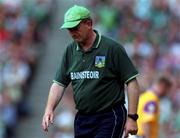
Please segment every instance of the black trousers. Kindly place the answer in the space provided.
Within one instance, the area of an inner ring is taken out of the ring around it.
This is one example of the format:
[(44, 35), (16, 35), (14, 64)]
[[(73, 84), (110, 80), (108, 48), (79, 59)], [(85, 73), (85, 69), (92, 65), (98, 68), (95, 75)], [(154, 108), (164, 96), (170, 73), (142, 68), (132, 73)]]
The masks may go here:
[(127, 115), (127, 111), (124, 105), (116, 105), (116, 106), (109, 110), (104, 112), (105, 111), (92, 114), (85, 114), (78, 112), (77, 112), (74, 123), (75, 138), (121, 138), (123, 134), (124, 127), (126, 122)]

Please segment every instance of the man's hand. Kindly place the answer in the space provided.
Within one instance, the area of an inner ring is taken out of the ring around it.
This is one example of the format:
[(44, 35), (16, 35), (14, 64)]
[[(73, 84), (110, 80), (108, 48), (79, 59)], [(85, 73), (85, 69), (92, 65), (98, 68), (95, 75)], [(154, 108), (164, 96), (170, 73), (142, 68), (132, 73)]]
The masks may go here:
[(128, 118), (126, 122), (125, 129), (125, 134), (124, 138), (128, 138), (129, 134), (134, 135), (136, 135), (138, 130), (137, 122), (133, 120), (130, 118)]
[(54, 118), (54, 112), (52, 111), (46, 111), (43, 117), (42, 122), (42, 127), (44, 131), (48, 132), (48, 128), (51, 122), (51, 124), (53, 124)]
[(54, 112), (56, 107), (62, 98), (62, 97), (64, 93), (64, 87), (61, 86), (56, 83), (53, 83), (50, 89), (50, 90), (47, 103), (45, 110), (45, 111), (42, 121), (42, 125), (41, 123), (43, 130), (47, 132), (48, 130), (48, 128), (51, 122), (52, 125), (54, 118)]

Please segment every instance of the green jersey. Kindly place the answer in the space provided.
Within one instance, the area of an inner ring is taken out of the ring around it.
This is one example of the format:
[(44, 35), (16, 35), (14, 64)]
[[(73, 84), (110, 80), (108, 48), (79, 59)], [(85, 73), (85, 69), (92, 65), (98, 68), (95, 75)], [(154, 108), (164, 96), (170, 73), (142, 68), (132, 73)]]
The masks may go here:
[(138, 72), (133, 65), (122, 46), (113, 40), (104, 36), (99, 35), (98, 32), (95, 31), (97, 35), (94, 43), (92, 47), (88, 51), (84, 52), (79, 45), (75, 42), (73, 42), (67, 47), (62, 59), (59, 69), (58, 69), (55, 77), (54, 82), (64, 87), (66, 87), (71, 81), (73, 86), (75, 104), (77, 109), (85, 113), (96, 112), (103, 110), (110, 107), (118, 102), (124, 102), (124, 84), (135, 78), (138, 74)]

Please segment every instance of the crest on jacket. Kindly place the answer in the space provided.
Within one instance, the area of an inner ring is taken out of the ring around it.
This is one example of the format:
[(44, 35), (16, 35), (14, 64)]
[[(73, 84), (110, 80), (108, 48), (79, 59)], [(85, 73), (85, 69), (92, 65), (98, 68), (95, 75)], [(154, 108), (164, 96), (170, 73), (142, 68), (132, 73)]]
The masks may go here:
[(96, 56), (95, 59), (95, 67), (96, 67), (100, 68), (105, 67), (105, 56)]

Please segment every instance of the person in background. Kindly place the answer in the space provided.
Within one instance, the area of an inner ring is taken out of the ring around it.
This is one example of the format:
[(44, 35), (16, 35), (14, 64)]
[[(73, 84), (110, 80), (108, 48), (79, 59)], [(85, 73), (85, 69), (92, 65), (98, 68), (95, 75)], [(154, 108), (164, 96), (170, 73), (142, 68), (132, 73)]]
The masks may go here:
[(159, 111), (160, 113), (159, 104), (160, 98), (164, 97), (170, 89), (172, 84), (170, 80), (170, 79), (165, 76), (162, 76), (157, 79), (157, 80), (149, 89), (140, 95), (138, 108), (138, 112), (139, 118), (137, 122), (138, 122), (138, 134), (137, 132), (138, 137), (143, 138), (158, 138), (159, 128)]

